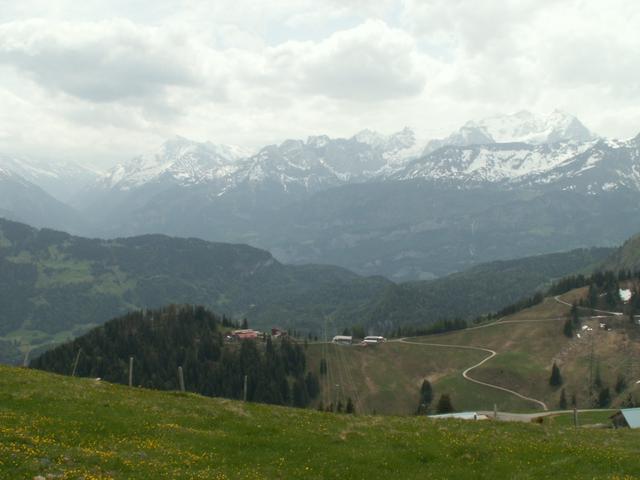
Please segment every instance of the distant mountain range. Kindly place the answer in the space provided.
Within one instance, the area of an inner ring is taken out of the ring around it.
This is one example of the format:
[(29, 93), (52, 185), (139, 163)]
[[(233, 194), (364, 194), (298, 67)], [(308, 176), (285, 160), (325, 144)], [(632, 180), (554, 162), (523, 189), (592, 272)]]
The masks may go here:
[[(591, 132), (575, 117), (555, 110), (547, 116), (524, 112), (469, 122), (445, 138), (420, 143), (415, 132), (407, 128), (388, 136), (365, 130), (345, 140), (319, 136), (265, 147), (253, 154), (239, 147), (201, 143), (178, 137), (169, 140), (156, 151), (135, 157), (102, 174), (71, 165), (50, 167), (0, 159), (0, 167), (23, 183), (19, 194), (0, 194), (0, 209), (6, 216), (41, 226), (57, 227), (79, 234), (107, 237), (156, 233), (220, 241), (245, 243), (270, 250), (279, 260), (289, 263), (332, 263), (365, 275), (380, 274), (397, 281), (434, 278), (484, 262), (592, 246), (616, 245), (640, 229), (640, 136), (624, 141), (602, 139)], [(71, 205), (61, 222), (61, 213), (36, 215), (17, 206), (43, 203), (41, 190)]]

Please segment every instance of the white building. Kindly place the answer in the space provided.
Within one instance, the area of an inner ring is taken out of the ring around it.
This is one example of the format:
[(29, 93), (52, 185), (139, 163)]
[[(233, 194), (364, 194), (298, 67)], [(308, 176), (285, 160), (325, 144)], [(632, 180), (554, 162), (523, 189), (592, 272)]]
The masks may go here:
[(385, 338), (381, 336), (366, 336), (363, 341), (368, 344), (375, 344), (387, 342)]
[(338, 335), (337, 335), (333, 337), (332, 343), (339, 344), (347, 345), (351, 345), (352, 343), (352, 336)]

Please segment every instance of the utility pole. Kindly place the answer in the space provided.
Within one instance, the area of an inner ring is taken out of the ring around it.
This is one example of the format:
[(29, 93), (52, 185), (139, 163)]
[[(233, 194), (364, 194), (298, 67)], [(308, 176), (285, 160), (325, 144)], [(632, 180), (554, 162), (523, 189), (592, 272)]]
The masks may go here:
[(243, 396), (243, 401), (246, 402), (247, 400), (247, 389), (248, 379), (248, 375), (245, 375), (244, 377)]
[(592, 334), (591, 336), (590, 354), (589, 361), (589, 401), (591, 402), (593, 394), (593, 374), (594, 352), (594, 337)]
[(184, 379), (183, 370), (182, 366), (179, 366), (178, 369), (178, 374), (180, 390), (181, 392), (185, 392), (185, 386)]
[(132, 387), (133, 373), (133, 367), (134, 357), (132, 356), (130, 356), (129, 361), (129, 377), (128, 379), (129, 387)]
[(73, 367), (71, 376), (74, 377), (76, 373), (78, 363), (81, 352), (81, 349), (79, 349), (76, 356)]

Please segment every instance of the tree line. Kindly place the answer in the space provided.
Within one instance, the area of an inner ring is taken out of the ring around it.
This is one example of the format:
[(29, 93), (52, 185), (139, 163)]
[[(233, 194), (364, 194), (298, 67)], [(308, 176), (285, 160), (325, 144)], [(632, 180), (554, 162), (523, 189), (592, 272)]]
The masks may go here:
[(179, 390), (177, 368), (182, 367), (186, 390), (206, 395), (237, 399), (244, 398), (246, 377), (246, 397), (248, 401), (305, 407), (318, 396), (320, 387), (317, 375), (308, 370), (304, 348), (287, 337), (275, 340), (267, 336), (264, 341), (245, 340), (237, 343), (224, 343), (222, 327), (238, 325), (214, 314), (203, 307), (171, 305), (160, 309), (135, 311), (110, 321), (80, 337), (45, 353), (31, 362), (31, 367), (62, 374), (74, 373), (79, 376), (99, 378), (115, 383), (128, 384), (129, 358), (133, 357), (133, 385), (164, 390)]

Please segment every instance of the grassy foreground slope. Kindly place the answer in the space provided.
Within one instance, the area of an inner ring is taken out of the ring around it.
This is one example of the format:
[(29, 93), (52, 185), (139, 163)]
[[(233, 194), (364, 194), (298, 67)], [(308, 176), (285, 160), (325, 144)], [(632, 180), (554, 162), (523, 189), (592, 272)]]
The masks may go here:
[(0, 479), (55, 475), (59, 478), (114, 479), (182, 478), (187, 479), (265, 478), (353, 479), (370, 478), (437, 479), (496, 478), (577, 478), (604, 479), (640, 478), (640, 465), (637, 461), (639, 432), (576, 430), (568, 427), (486, 422), (431, 421), (423, 417), (348, 416), (206, 398), (191, 394), (170, 393), (128, 388), (88, 379), (75, 379), (36, 371), (0, 366)]

